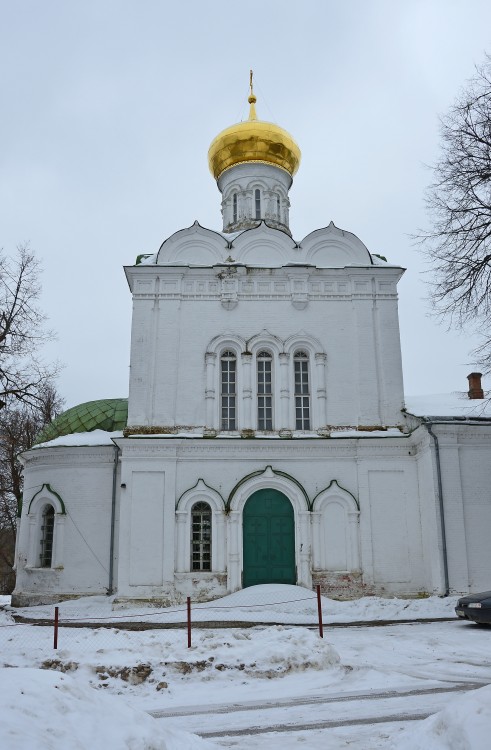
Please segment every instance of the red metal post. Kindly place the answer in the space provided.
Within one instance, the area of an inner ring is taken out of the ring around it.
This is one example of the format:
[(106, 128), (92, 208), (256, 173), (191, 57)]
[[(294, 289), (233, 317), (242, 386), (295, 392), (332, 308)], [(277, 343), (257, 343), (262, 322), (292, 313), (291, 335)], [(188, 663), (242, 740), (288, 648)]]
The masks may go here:
[(187, 628), (188, 644), (188, 648), (191, 648), (191, 599), (189, 595), (187, 598)]
[(54, 631), (53, 648), (56, 649), (58, 648), (58, 638), (59, 616), (59, 607), (55, 605), (54, 626)]
[(322, 639), (323, 637), (323, 625), (322, 614), (321, 593), (321, 589), (319, 584), (316, 588), (317, 592), (318, 617), (319, 627), (319, 634)]

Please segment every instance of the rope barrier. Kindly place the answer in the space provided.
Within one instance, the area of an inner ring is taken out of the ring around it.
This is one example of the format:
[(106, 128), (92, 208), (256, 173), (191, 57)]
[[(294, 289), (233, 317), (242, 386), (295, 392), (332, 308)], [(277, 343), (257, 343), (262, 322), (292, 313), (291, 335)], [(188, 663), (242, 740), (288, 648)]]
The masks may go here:
[[(104, 621), (109, 620), (136, 619), (146, 617), (164, 616), (170, 614), (179, 613), (186, 614), (186, 605), (182, 605), (181, 608), (169, 610), (161, 610), (157, 612), (147, 612), (139, 614), (132, 614), (117, 616), (102, 617), (95, 615), (91, 617), (80, 617), (76, 618), (64, 617), (60, 617), (60, 625), (62, 622), (89, 621)], [(300, 599), (272, 602), (256, 603), (245, 605), (203, 606), (200, 604), (194, 604), (193, 611), (218, 610), (231, 610), (262, 607), (267, 607), (290, 603), (296, 603), (304, 601), (316, 601), (316, 596)]]
[[(133, 612), (128, 614), (104, 616), (91, 615), (83, 617), (59, 617), (59, 605), (55, 606), (55, 616), (53, 622), (54, 632), (53, 649), (58, 649), (58, 629), (65, 624), (90, 622), (94, 626), (106, 622), (111, 624), (123, 621), (138, 622), (142, 625), (151, 617), (165, 617), (166, 615), (179, 614), (183, 616), (183, 621), (187, 621), (188, 631), (188, 647), (191, 647), (191, 601), (188, 595), (186, 605), (181, 605), (176, 608), (153, 611), (148, 611), (138, 614)], [(300, 599), (275, 601), (255, 602), (249, 604), (205, 605), (196, 603), (193, 609), (195, 615), (199, 612), (221, 611), (254, 610), (263, 607), (275, 607), (287, 604), (298, 604), (302, 602), (309, 602), (314, 603), (317, 599), (319, 622), (319, 629), (320, 637), (323, 637), (322, 615), (320, 587), (318, 585), (317, 593)], [(20, 625), (31, 625), (39, 623), (51, 627), (51, 617), (33, 618), (29, 622), (21, 623), (16, 622), (0, 625), (0, 628), (13, 627)]]

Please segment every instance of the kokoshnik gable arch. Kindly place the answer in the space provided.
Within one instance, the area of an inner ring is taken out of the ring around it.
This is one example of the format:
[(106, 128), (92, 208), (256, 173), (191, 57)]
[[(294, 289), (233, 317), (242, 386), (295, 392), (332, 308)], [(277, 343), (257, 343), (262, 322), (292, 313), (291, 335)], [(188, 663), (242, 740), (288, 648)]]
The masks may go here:
[(479, 460), (491, 446), (490, 420), (425, 420), (403, 411), (404, 403), (396, 286), (404, 270), (372, 254), (356, 236), (330, 223), (297, 241), (291, 236), (289, 191), (300, 162), (300, 149), (285, 129), (257, 119), (256, 98), (251, 86), (249, 119), (225, 129), (210, 145), (209, 164), (221, 195), (222, 227), (218, 232), (195, 223), (166, 239), (155, 254), (145, 253), (124, 270), (133, 298), (129, 398), (91, 402), (66, 411), (40, 436), (38, 445), (24, 454), (25, 492), (16, 553), (17, 582), (13, 602), (27, 604), (86, 594), (115, 592), (119, 601), (141, 600), (172, 604), (189, 596), (204, 601), (255, 583), (280, 582), (311, 586), (319, 582), (327, 595), (446, 593), (486, 587), (491, 555), (483, 530), (491, 523), (491, 505), (479, 501), (491, 483), (489, 461)]

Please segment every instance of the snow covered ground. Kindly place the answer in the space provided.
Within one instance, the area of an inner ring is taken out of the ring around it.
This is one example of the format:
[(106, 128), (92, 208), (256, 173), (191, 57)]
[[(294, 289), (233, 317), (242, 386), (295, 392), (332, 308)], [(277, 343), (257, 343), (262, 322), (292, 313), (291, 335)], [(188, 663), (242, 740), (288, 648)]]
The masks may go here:
[[(318, 621), (316, 592), (297, 586), (269, 584), (260, 586), (253, 586), (211, 602), (192, 604), (192, 618), (193, 622), (214, 621), (230, 622), (235, 621), (262, 623), (315, 625)], [(350, 601), (338, 601), (322, 597), (323, 616), (326, 623), (336, 623), (380, 620), (453, 617), (457, 597), (409, 599), (366, 597)], [(155, 623), (186, 623), (186, 605), (175, 606), (164, 609), (129, 606), (113, 610), (114, 597), (94, 596), (60, 603), (60, 620), (88, 620), (95, 622), (108, 619), (137, 621)], [(17, 614), (32, 618), (52, 618), (54, 610), (52, 605), (16, 609)]]
[[(420, 623), (417, 618), (452, 617), (456, 598), (407, 600), (368, 598), (351, 602), (323, 601), (325, 628), (323, 641), (307, 622), (315, 623), (315, 596), (300, 587), (267, 586), (250, 588), (213, 603), (215, 611), (202, 610), (202, 620), (242, 620), (279, 624), (243, 628), (194, 628), (190, 650), (183, 628), (134, 631), (99, 628), (60, 628), (58, 651), (53, 650), (52, 627), (14, 624), (10, 610), (0, 610), (0, 704), (2, 708), (0, 747), (10, 750), (69, 750), (73, 748), (151, 750), (180, 750), (230, 746), (242, 750), (309, 748), (367, 750), (382, 748), (394, 750), (488, 750), (491, 733), (491, 687), (480, 687), (491, 683), (490, 631), (460, 621)], [(103, 596), (60, 604), (60, 618), (128, 617), (131, 621), (182, 618), (182, 612), (119, 610), (112, 612), (110, 600)], [(359, 626), (329, 628), (329, 623), (412, 618), (414, 623), (373, 627)], [(29, 616), (52, 616), (53, 607), (35, 607), (21, 612)]]

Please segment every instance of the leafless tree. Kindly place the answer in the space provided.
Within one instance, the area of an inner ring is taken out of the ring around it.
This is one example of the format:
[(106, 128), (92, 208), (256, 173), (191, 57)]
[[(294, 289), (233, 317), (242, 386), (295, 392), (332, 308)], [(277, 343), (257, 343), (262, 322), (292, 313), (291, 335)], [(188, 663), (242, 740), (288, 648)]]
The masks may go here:
[(0, 252), (0, 407), (13, 401), (19, 401), (33, 406), (42, 402), (41, 395), (47, 385), (51, 383), (58, 369), (57, 365), (45, 365), (38, 356), (41, 345), (53, 338), (53, 333), (45, 328), (46, 318), (38, 306), (41, 289), (39, 277), (41, 271), (39, 263), (35, 256), (26, 246), (21, 246), (13, 259)]
[(33, 403), (18, 401), (12, 401), (0, 411), (0, 571), (9, 571), (13, 568), (16, 528), (16, 517), (22, 501), (23, 479), (21, 466), (18, 460), (18, 455), (31, 447), (40, 431), (60, 413), (63, 402), (52, 383), (48, 383), (37, 393)]
[(441, 123), (441, 154), (434, 168), (434, 180), (426, 198), (432, 227), (419, 238), (430, 261), (433, 275), (432, 298), (437, 312), (461, 327), (468, 323), (479, 323), (484, 343), (479, 347), (480, 361), (486, 371), (491, 370), (491, 57), (487, 56), (484, 64), (476, 68), (476, 73)]
[(47, 330), (45, 316), (38, 306), (41, 290), (39, 278), (41, 270), (37, 259), (27, 246), (18, 247), (16, 255), (11, 258), (0, 252), (0, 574), (12, 570), (15, 542), (17, 509), (21, 502), (23, 481), (21, 467), (17, 458), (19, 453), (31, 447), (39, 431), (59, 413), (62, 403), (54, 385), (54, 379), (58, 369), (57, 365), (47, 365), (38, 357), (43, 344), (53, 338), (51, 331)]

